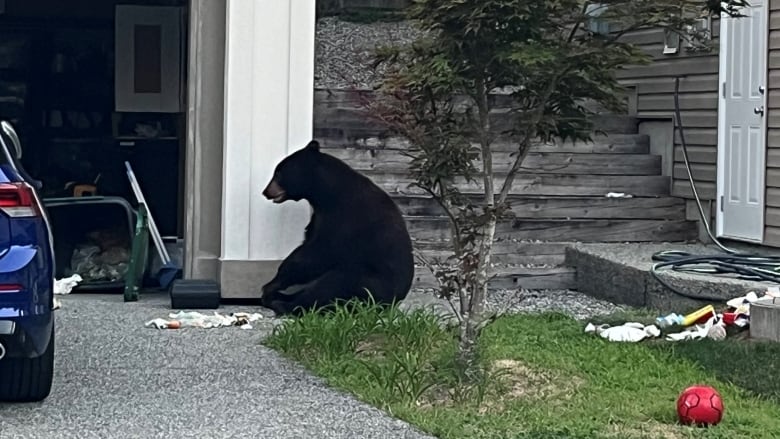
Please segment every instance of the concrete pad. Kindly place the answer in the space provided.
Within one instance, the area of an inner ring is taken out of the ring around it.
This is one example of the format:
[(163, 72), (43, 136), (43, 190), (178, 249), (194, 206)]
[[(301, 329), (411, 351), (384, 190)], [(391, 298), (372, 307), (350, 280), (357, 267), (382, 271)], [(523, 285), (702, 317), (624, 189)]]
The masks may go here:
[(708, 303), (722, 303), (732, 298), (743, 295), (752, 290), (761, 292), (774, 283), (749, 281), (725, 275), (706, 275), (687, 273), (663, 269), (659, 273), (667, 283), (688, 295), (707, 299), (696, 300), (676, 294), (665, 287), (655, 279), (651, 273), (651, 268), (656, 262), (652, 260), (653, 254), (662, 251), (677, 250), (700, 255), (713, 255), (724, 254), (717, 247), (700, 244), (658, 243), (629, 243), (625, 244), (574, 244), (566, 251), (566, 264), (576, 268), (578, 290), (594, 297), (632, 306), (645, 307), (665, 312), (686, 312)]

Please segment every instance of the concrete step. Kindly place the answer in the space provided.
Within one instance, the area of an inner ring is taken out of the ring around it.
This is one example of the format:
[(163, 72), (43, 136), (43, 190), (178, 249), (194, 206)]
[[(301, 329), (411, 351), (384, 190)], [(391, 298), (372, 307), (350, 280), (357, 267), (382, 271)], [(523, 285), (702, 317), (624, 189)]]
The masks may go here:
[[(605, 242), (662, 242), (666, 241), (677, 242), (692, 241), (697, 238), (696, 222), (681, 220), (593, 220), (589, 219), (569, 220), (539, 220), (518, 219), (498, 223), (496, 229), (496, 238), (527, 240), (534, 239), (546, 241)], [(407, 227), (412, 238), (418, 241), (441, 241), (449, 239), (451, 235), (447, 219), (439, 217), (406, 217)]]
[[(642, 176), (608, 175), (576, 175), (554, 174), (521, 174), (516, 177), (509, 194), (524, 195), (565, 196), (603, 196), (611, 192), (619, 192), (641, 197), (649, 197), (668, 196), (670, 192), (670, 177), (658, 175)], [(423, 190), (413, 186), (414, 180), (405, 173), (395, 173), (380, 171), (362, 171), (368, 177), (383, 189), (392, 195), (397, 194), (417, 195), (426, 194)], [(467, 182), (464, 178), (455, 179), (455, 185), (463, 194), (483, 194), (481, 177), (475, 176), (476, 181)], [(496, 173), (494, 177), (495, 194), (499, 192), (505, 178), (504, 174)]]
[[(661, 175), (661, 156), (644, 154), (608, 153), (595, 154), (550, 152), (534, 152), (526, 156), (520, 172), (527, 174), (609, 175)], [(376, 171), (393, 172), (402, 174), (408, 172), (411, 159), (400, 150), (371, 150), (352, 148), (331, 148), (324, 151), (342, 160), (358, 171)], [(494, 172), (507, 173), (515, 161), (515, 154), (508, 152), (494, 152), (492, 158)], [(481, 159), (475, 153), (474, 167), (479, 170), (484, 169)]]
[[(652, 255), (660, 251), (679, 250), (695, 255), (715, 255), (723, 253), (713, 246), (698, 244), (645, 243), (641, 244), (576, 244), (566, 247), (566, 264), (576, 269), (577, 275), (577, 290), (594, 297), (616, 303), (658, 310), (661, 315), (671, 312), (684, 314), (695, 310), (707, 303), (714, 303), (707, 300), (695, 300), (673, 293), (654, 278), (651, 272), (653, 264)], [(771, 283), (742, 280), (729, 276), (715, 276), (678, 272), (664, 269), (658, 274), (669, 284), (688, 295), (711, 298), (720, 298), (715, 303), (719, 305), (730, 299), (744, 295), (750, 291), (764, 291)]]
[[(489, 275), (493, 277), (487, 286), (491, 289), (515, 289), (520, 288), (538, 290), (548, 289), (552, 290), (571, 289), (576, 285), (576, 273), (574, 269), (569, 267), (532, 267), (513, 266), (501, 264), (497, 264), (489, 270)], [(416, 267), (413, 288), (435, 288), (439, 286), (435, 277), (427, 267), (420, 266)]]
[[(648, 219), (685, 220), (685, 200), (676, 197), (626, 198), (555, 196), (532, 196), (514, 195), (509, 198), (511, 209), (518, 218), (533, 219)], [(403, 195), (395, 195), (394, 200), (404, 214), (411, 216), (442, 216), (446, 213), (433, 198), (425, 196)]]
[[(534, 142), (531, 153), (567, 153), (590, 154), (649, 154), (649, 136), (645, 134), (612, 134), (594, 134), (591, 142), (577, 141), (577, 142), (557, 140), (549, 143)], [(399, 150), (404, 151), (409, 149), (410, 145), (406, 139), (398, 137), (367, 137), (356, 139), (348, 139), (337, 137), (325, 137), (317, 139), (324, 150), (343, 148), (352, 148), (364, 150)], [(491, 150), (498, 152), (512, 152), (517, 150), (516, 144), (504, 139), (497, 139), (493, 144)], [(471, 144), (476, 147), (476, 143)]]

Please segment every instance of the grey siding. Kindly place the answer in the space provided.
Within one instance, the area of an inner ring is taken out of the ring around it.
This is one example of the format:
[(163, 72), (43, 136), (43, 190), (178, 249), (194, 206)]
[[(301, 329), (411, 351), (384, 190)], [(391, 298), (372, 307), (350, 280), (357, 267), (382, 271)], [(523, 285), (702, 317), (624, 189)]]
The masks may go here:
[[(653, 65), (634, 67), (619, 72), (619, 76), (624, 84), (636, 87), (638, 117), (669, 117), (674, 113), (673, 98), (674, 76), (687, 75), (681, 82), (681, 110), (693, 173), (700, 194), (704, 199), (713, 200), (716, 192), (718, 81), (718, 62), (717, 47), (719, 32), (719, 21), (713, 20), (713, 43), (715, 48), (710, 54), (679, 54), (666, 56), (662, 54), (663, 32), (654, 28), (637, 32), (629, 36), (629, 40), (640, 45), (654, 56)], [(770, 0), (768, 55), (768, 80), (766, 180), (765, 245), (780, 247), (780, 0)], [(688, 183), (680, 145), (679, 133), (675, 133), (673, 195), (691, 199), (692, 195)]]
[[(624, 85), (636, 87), (637, 101), (637, 115), (641, 118), (671, 118), (674, 114), (674, 87), (676, 75), (685, 76), (680, 83), (680, 105), (685, 137), (699, 194), (704, 200), (714, 200), (716, 191), (718, 72), (718, 50), (719, 20), (713, 19), (713, 50), (706, 53), (689, 53), (684, 48), (677, 54), (663, 55), (663, 30), (651, 28), (637, 31), (627, 36), (627, 40), (641, 47), (655, 59), (651, 65), (630, 67), (617, 73)], [(672, 195), (693, 199), (681, 150), (679, 132), (675, 131), (675, 138)]]
[(769, 68), (767, 89), (768, 91), (767, 108), (768, 128), (766, 165), (767, 163), (766, 186), (765, 245), (780, 246), (780, 0), (770, 0), (768, 55), (768, 68)]

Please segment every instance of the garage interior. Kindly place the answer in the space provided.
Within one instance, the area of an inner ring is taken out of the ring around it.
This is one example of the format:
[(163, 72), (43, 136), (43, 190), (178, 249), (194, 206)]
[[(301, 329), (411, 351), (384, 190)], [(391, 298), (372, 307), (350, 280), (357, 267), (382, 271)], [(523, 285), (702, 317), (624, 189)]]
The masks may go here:
[[(0, 118), (10, 121), (18, 131), (23, 148), (22, 164), (32, 177), (42, 182), (41, 197), (48, 198), (106, 196), (124, 198), (133, 208), (138, 205), (125, 170), (125, 160), (131, 164), (158, 229), (166, 242), (179, 247), (183, 239), (184, 157), (186, 142), (186, 96), (188, 0), (0, 0)], [(58, 256), (58, 277), (67, 275), (73, 247), (95, 230), (83, 230), (63, 255)], [(100, 225), (112, 220), (102, 216), (93, 209), (84, 209), (85, 219)], [(62, 237), (62, 224), (75, 221), (72, 216), (53, 225)], [(55, 236), (55, 247), (62, 241)], [(116, 217), (127, 218), (121, 211)]]

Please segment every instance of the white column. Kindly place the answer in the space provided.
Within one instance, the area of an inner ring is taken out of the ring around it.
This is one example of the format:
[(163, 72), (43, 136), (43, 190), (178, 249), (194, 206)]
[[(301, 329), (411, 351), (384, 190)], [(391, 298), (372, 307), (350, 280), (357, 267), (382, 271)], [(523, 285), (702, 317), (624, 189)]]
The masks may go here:
[(270, 179), (276, 164), (287, 155), (305, 145), (313, 136), (313, 101), (315, 0), (227, 0), (227, 23), (225, 85), (225, 117), (222, 222), (222, 261), (268, 261), (281, 260), (302, 241), (304, 228), (309, 219), (310, 211), (306, 201), (274, 204), (263, 197), (261, 192)]

